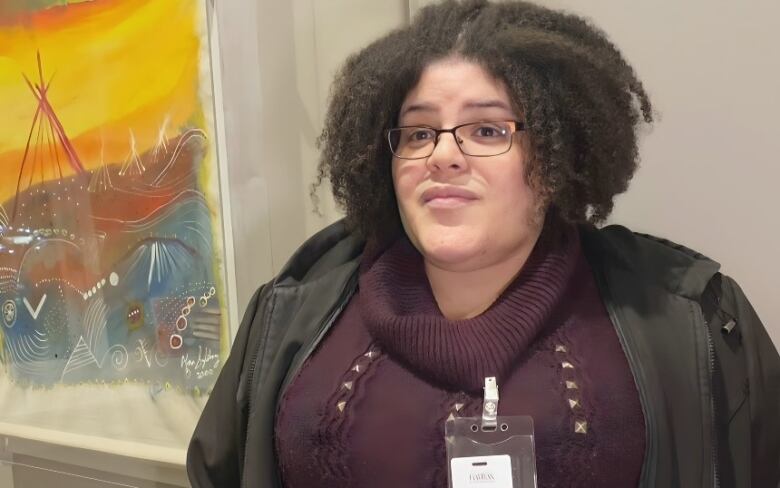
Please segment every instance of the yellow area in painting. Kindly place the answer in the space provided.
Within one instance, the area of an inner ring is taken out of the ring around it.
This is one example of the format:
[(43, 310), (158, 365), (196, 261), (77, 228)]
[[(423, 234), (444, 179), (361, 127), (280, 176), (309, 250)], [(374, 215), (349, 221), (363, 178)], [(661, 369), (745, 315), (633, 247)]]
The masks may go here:
[[(85, 168), (91, 169), (100, 165), (103, 159), (107, 164), (124, 162), (131, 149), (131, 131), (139, 154), (151, 149), (157, 144), (162, 126), (167, 137), (175, 137), (183, 126), (201, 116), (198, 92), (200, 41), (197, 0), (94, 0), (44, 10), (13, 19), (0, 19), (0, 175), (0, 203), (14, 194), (16, 181), (38, 102), (24, 80), (24, 74), (34, 83), (40, 83), (36, 55), (40, 52), (43, 64), (44, 82), (49, 84), (47, 97)], [(37, 140), (37, 133), (33, 133), (33, 145)]]

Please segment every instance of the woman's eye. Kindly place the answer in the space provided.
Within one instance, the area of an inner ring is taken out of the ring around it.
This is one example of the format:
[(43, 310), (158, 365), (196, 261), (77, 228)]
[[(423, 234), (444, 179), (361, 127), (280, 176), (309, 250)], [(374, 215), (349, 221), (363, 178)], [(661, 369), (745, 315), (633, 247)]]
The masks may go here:
[(478, 126), (474, 134), (479, 137), (495, 137), (503, 135), (503, 131), (499, 130), (496, 126)]
[(423, 141), (428, 140), (431, 136), (430, 131), (426, 130), (416, 130), (412, 132), (410, 136), (410, 140), (415, 141)]

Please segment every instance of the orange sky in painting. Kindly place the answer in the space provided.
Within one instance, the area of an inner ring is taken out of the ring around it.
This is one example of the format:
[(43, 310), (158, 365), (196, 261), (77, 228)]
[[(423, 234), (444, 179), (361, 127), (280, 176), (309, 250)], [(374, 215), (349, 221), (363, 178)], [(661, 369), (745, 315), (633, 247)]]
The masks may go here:
[(138, 153), (146, 152), (157, 143), (163, 122), (168, 120), (166, 136), (174, 137), (181, 127), (199, 115), (200, 4), (198, 0), (95, 0), (62, 7), (56, 7), (19, 18), (0, 20), (0, 202), (13, 195), (25, 146), (38, 102), (27, 86), (22, 75), (27, 75), (34, 83), (38, 78), (36, 52), (41, 52), (45, 81), (52, 80), (47, 97), (86, 169), (101, 165), (101, 155), (107, 163), (124, 162), (130, 150), (130, 132), (134, 134)]

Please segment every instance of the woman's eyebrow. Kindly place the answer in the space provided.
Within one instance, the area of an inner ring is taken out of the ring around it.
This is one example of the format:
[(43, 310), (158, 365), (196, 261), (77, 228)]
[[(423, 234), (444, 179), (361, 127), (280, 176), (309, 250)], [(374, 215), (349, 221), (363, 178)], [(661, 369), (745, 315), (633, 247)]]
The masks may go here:
[(511, 112), (512, 110), (510, 106), (506, 103), (500, 100), (494, 99), (496, 100), (474, 101), (470, 101), (464, 104), (464, 109), (475, 109), (494, 108), (498, 108), (506, 110)]
[(399, 118), (411, 112), (432, 112), (437, 110), (433, 104), (422, 102), (424, 103), (420, 103), (412, 104), (402, 109), (401, 114), (400, 112)]

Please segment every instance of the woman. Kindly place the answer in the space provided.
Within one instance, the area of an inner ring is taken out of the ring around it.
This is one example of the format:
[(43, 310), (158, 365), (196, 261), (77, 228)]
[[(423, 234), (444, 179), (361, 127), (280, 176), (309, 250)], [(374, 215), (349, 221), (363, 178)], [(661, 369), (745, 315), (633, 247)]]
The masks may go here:
[(718, 272), (719, 264), (683, 247), (615, 226), (599, 230), (594, 225), (609, 216), (615, 195), (624, 191), (637, 166), (637, 126), (653, 121), (650, 101), (633, 71), (604, 34), (577, 17), (521, 2), (449, 1), (422, 10), (409, 27), (392, 32), (349, 59), (336, 81), (322, 139), (321, 178), (327, 177), (348, 217), (305, 242), (278, 277), (256, 292), (190, 445), (188, 467), (193, 487), (253, 486), (276, 487), (447, 486), (449, 471), (444, 436), (445, 421), (482, 414), (484, 378), (496, 377), (500, 393), (500, 415), (524, 415), (534, 418), (538, 486), (640, 486), (645, 487), (776, 486), (780, 477), (780, 358), (755, 313), (734, 281)]

